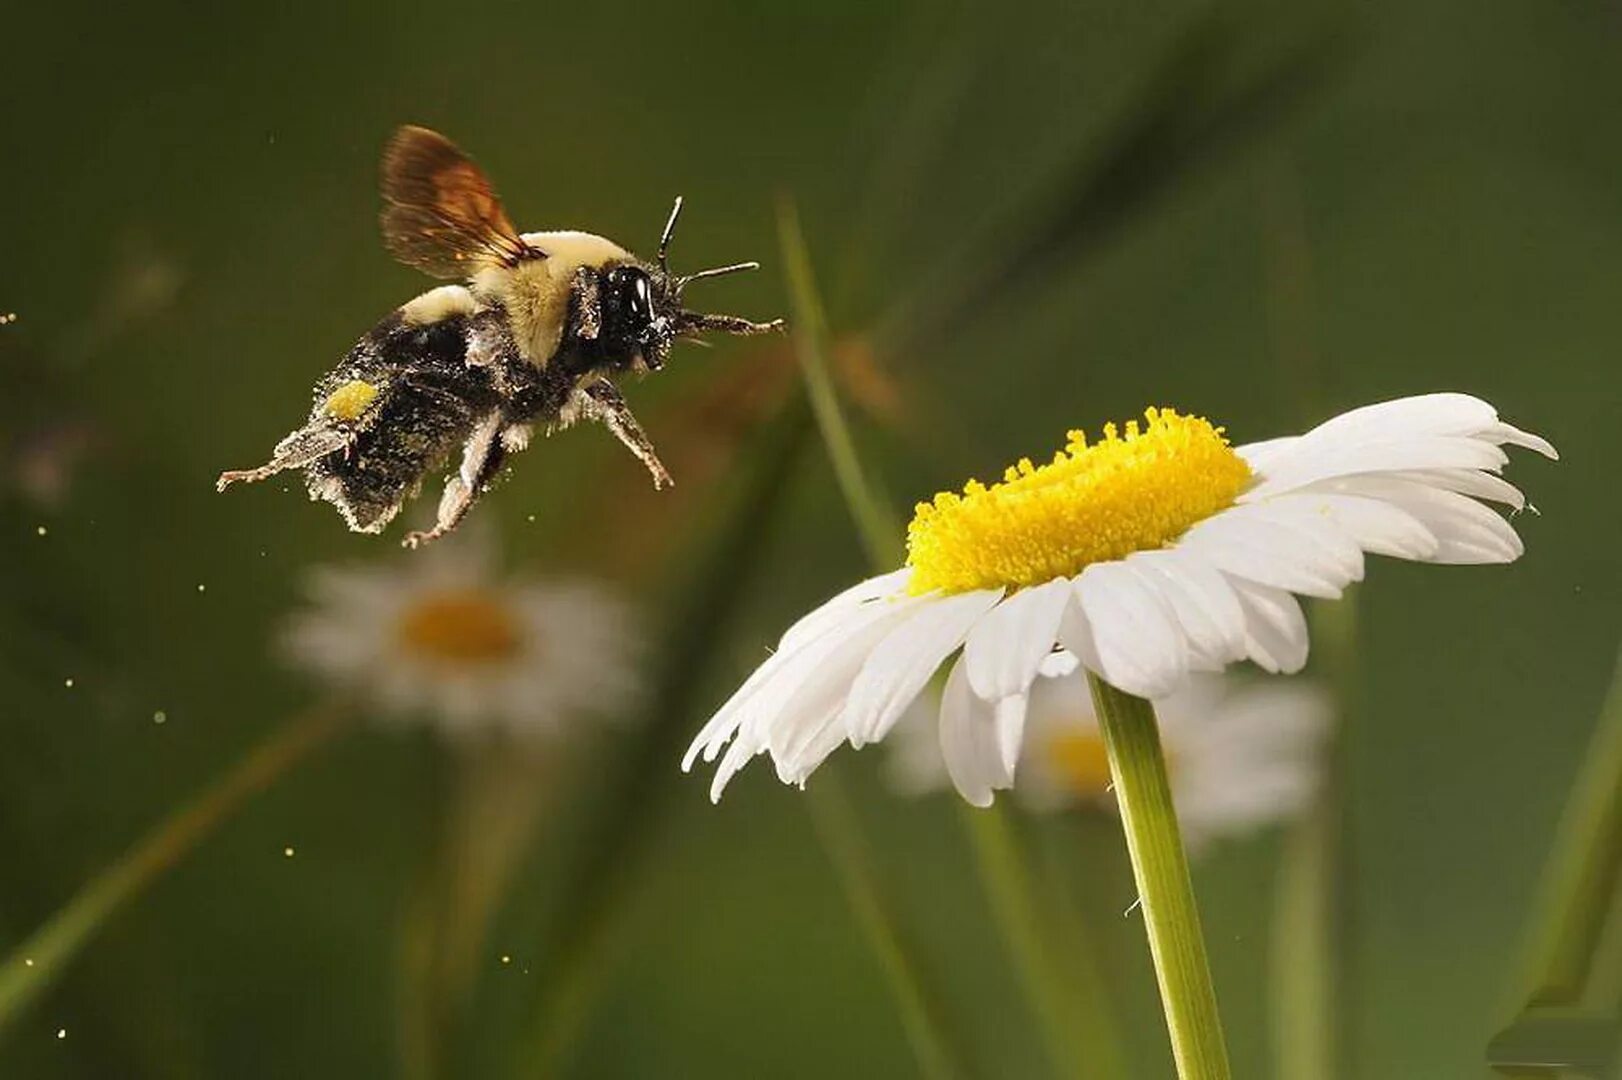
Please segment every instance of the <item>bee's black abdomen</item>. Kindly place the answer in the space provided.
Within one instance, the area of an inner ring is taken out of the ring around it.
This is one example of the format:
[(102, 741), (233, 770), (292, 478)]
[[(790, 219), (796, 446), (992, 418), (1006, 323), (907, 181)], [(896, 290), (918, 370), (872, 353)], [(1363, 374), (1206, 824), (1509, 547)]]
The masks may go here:
[[(406, 325), (394, 314), (374, 328), (317, 387), (311, 423), (325, 422), (345, 430), (347, 446), (311, 463), (305, 472), (310, 493), (337, 506), (353, 530), (379, 532), (415, 492), (425, 474), (441, 465), (465, 441), (478, 421), (503, 404), (495, 385), (499, 364), (468, 364), (468, 342), (475, 331), (486, 337), (490, 321), (483, 313), (471, 316), (458, 315), (427, 325)], [(357, 416), (335, 415), (331, 404), (350, 386), (367, 402)]]

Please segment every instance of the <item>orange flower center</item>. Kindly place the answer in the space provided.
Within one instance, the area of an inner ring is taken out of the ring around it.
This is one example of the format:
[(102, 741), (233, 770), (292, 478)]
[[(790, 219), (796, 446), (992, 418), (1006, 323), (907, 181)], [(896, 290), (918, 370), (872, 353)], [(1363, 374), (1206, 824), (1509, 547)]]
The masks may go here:
[(1100, 798), (1108, 792), (1111, 781), (1109, 762), (1105, 744), (1097, 731), (1067, 731), (1052, 737), (1048, 747), (1048, 757), (1066, 790), (1075, 796), (1087, 799)]
[(420, 659), (446, 664), (473, 665), (493, 663), (512, 658), (522, 645), (521, 627), (508, 606), (489, 593), (469, 589), (428, 594), (409, 606), (398, 621), (398, 639), (403, 650)]

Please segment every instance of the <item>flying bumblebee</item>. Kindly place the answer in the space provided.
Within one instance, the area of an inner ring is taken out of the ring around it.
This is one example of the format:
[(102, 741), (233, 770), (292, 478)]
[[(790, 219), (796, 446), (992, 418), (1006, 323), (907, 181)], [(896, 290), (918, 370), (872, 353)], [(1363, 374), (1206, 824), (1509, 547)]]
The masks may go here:
[(306, 425), (281, 440), (265, 466), (221, 474), (216, 488), (303, 468), (310, 497), (333, 503), (353, 531), (379, 533), (419, 489), (424, 477), (461, 448), (460, 465), (446, 481), (433, 528), (406, 536), (410, 548), (452, 531), (500, 473), (509, 456), (527, 446), (536, 425), (550, 433), (582, 419), (602, 422), (649, 469), (656, 489), (673, 482), (613, 381), (626, 372), (659, 370), (676, 341), (711, 331), (748, 336), (782, 329), (781, 319), (761, 324), (737, 316), (692, 312), (683, 307), (683, 290), (694, 281), (759, 266), (751, 261), (679, 276), (669, 272), (666, 255), (683, 200), (676, 198), (651, 265), (603, 237), (575, 230), (518, 234), (484, 173), (448, 139), (423, 127), (405, 126), (396, 131), (382, 155), (382, 231), (386, 247), (398, 260), (435, 277), (463, 282), (434, 288), (397, 308), (365, 335), (317, 386)]

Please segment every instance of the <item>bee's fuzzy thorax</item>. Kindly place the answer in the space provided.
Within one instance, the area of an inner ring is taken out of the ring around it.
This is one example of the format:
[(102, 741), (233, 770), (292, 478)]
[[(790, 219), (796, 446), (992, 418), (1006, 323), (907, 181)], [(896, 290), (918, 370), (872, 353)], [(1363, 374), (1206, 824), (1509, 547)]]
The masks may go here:
[(471, 315), (477, 307), (477, 301), (467, 288), (459, 285), (448, 285), (438, 287), (420, 295), (400, 307), (400, 317), (406, 325), (429, 325), (454, 315)]
[(480, 272), (470, 283), (475, 294), (486, 301), (500, 303), (507, 311), (515, 339), (528, 360), (544, 368), (559, 346), (567, 316), (574, 275), (582, 266), (597, 269), (635, 260), (629, 252), (603, 237), (579, 231), (556, 231), (523, 234), (523, 242), (545, 253), (545, 257), (527, 260), (514, 267), (491, 267)]

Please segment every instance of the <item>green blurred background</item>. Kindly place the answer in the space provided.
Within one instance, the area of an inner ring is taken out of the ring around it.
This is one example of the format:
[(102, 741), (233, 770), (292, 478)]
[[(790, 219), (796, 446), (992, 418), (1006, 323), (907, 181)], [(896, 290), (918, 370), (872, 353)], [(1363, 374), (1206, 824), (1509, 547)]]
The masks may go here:
[[(367, 326), (425, 282), (389, 260), (376, 237), (376, 155), (394, 125), (416, 121), (445, 131), (488, 168), (522, 228), (585, 227), (649, 251), (674, 193), (689, 199), (674, 258), (685, 269), (754, 256), (765, 272), (708, 287), (707, 303), (762, 317), (787, 311), (775, 202), (797, 201), (837, 338), (861, 343), (870, 408), (854, 410), (861, 447), (901, 505), (1057, 445), (1063, 433), (1165, 402), (1220, 418), (1240, 442), (1287, 432), (1351, 405), (1435, 388), (1473, 391), (1562, 449), (1558, 467), (1519, 455), (1509, 471), (1542, 512), (1518, 520), (1529, 554), (1512, 568), (1427, 568), (1376, 560), (1358, 589), (1357, 691), (1343, 713), (1347, 960), (1338, 982), (1345, 1076), (1428, 1079), (1483, 1076), (1554, 826), (1599, 710), (1619, 637), (1622, 283), (1622, 9), (1609, 0), (1498, 3), (767, 3), (116, 7), (69, 1), (8, 7), (0, 84), (10, 159), (0, 186), (0, 364), (5, 477), (0, 528), (0, 936), (7, 951), (138, 836), (322, 691), (276, 662), (269, 643), (308, 566), (396, 554), (395, 539), (347, 535), (332, 511), (276, 484), (215, 495), (217, 472), (257, 462), (306, 409), (308, 386)], [(0, 1042), (7, 1078), (402, 1076), (403, 944), (453, 789), (451, 755), (428, 734), (363, 729), (289, 774), (114, 920)], [(614, 959), (565, 1066), (575, 1076), (908, 1076), (915, 1070), (888, 994), (796, 793), (756, 766), (715, 806), (668, 760), (641, 863), (626, 855)], [(781, 346), (692, 349), (627, 394), (679, 479), (656, 496), (623, 450), (595, 429), (536, 445), (476, 515), (498, 524), (511, 562), (535, 571), (596, 571), (639, 598), (654, 634), (672, 617), (774, 436), (769, 372), (792, 374)], [(870, 851), (983, 1076), (1048, 1076), (1041, 1044), (989, 920), (954, 807), (889, 797), (873, 752), (842, 761)], [(632, 727), (549, 769), (547, 818), (492, 926), (443, 1076), (512, 1076), (558, 946), (545, 940), (603, 807), (602, 785), (640, 745)], [(774, 512), (750, 527), (728, 617), (695, 650), (693, 702), (666, 719), (685, 739), (795, 614), (867, 569), (823, 454), (807, 441)], [(1123, 848), (1110, 821), (1020, 823), (1085, 922), (1137, 1077), (1171, 1070)], [(1195, 871), (1237, 1076), (1274, 1076), (1269, 978), (1279, 834), (1221, 847)], [(682, 440), (713, 468), (686, 482)]]

